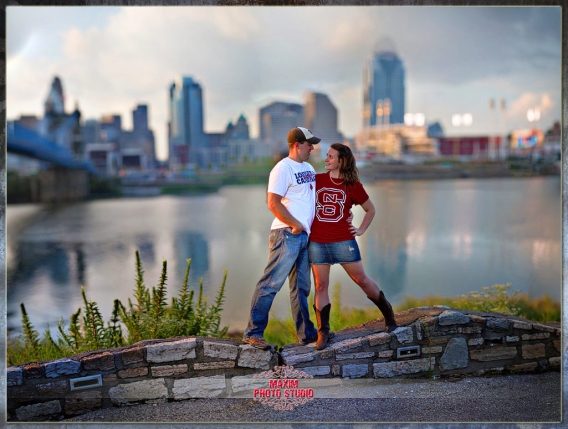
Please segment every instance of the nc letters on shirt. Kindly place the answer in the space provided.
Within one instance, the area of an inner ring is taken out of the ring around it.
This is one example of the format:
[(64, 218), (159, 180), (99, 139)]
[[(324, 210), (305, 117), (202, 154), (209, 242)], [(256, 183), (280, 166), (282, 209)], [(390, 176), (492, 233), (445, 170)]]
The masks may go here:
[(319, 220), (323, 222), (336, 222), (342, 217), (347, 194), (343, 190), (332, 188), (321, 188), (316, 193), (316, 215)]

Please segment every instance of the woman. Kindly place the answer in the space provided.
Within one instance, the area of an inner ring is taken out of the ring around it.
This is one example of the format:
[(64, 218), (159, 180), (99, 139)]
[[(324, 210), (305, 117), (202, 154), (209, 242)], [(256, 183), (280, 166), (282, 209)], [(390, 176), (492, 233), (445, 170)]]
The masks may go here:
[[(328, 292), (330, 268), (332, 264), (340, 264), (351, 278), (358, 284), (372, 302), (377, 306), (384, 316), (387, 333), (397, 328), (392, 308), (377, 283), (365, 273), (355, 236), (360, 236), (367, 230), (375, 214), (375, 209), (359, 179), (359, 174), (353, 154), (348, 146), (338, 143), (333, 143), (327, 153), (325, 164), (326, 173), (316, 174), (316, 214), (312, 227), (308, 253), (314, 276), (316, 290), (314, 307), (318, 325), (318, 338), (316, 344), (316, 350), (323, 350), (330, 338), (329, 318), (331, 306)], [(350, 210), (353, 205), (360, 205), (366, 213), (358, 229), (350, 223)]]

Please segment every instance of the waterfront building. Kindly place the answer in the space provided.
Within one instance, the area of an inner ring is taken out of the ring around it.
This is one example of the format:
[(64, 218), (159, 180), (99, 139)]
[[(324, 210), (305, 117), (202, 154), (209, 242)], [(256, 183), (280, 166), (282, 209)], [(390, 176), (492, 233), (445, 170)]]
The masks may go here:
[(338, 130), (338, 113), (337, 109), (326, 94), (314, 92), (308, 92), (306, 96), (306, 100), (304, 108), (304, 126), (309, 129), (322, 140), (322, 143), (329, 144), (336, 142), (342, 142), (343, 137)]
[(169, 113), (168, 134), (170, 168), (177, 169), (185, 169), (189, 164), (202, 165), (206, 162), (202, 158), (206, 152), (208, 140), (204, 132), (203, 95), (201, 85), (190, 76), (183, 76), (169, 86)]
[(390, 124), (363, 128), (355, 137), (355, 144), (357, 151), (366, 154), (364, 159), (369, 160), (384, 158), (400, 160), (405, 158), (411, 162), (415, 160), (425, 159), (433, 157), (437, 155), (437, 143), (435, 139), (428, 136), (428, 131), (426, 126), (410, 126), (402, 124)]
[(272, 146), (276, 152), (287, 151), (287, 134), (289, 130), (297, 126), (304, 126), (304, 109), (301, 104), (275, 101), (259, 109), (259, 138), (262, 143)]
[(493, 159), (492, 153), (501, 153), (502, 139), (500, 136), (493, 137), (487, 136), (462, 136), (458, 137), (441, 137), (437, 138), (438, 142), (438, 153), (442, 157), (458, 158), (465, 161), (480, 159)]
[(392, 124), (404, 124), (405, 104), (405, 69), (403, 63), (393, 49), (377, 50), (367, 58), (363, 74), (363, 127)]

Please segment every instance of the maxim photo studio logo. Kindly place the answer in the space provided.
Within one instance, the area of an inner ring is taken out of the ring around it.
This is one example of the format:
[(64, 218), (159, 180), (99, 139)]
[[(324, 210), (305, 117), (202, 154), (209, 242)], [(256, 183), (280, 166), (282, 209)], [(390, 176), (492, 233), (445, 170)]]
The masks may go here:
[(268, 386), (264, 388), (255, 388), (253, 392), (253, 399), (261, 403), (272, 407), (277, 410), (291, 410), (314, 399), (314, 388), (300, 388), (299, 379), (314, 378), (301, 370), (296, 370), (291, 366), (277, 366), (272, 370), (266, 371), (253, 376), (253, 378), (262, 378), (268, 380)]

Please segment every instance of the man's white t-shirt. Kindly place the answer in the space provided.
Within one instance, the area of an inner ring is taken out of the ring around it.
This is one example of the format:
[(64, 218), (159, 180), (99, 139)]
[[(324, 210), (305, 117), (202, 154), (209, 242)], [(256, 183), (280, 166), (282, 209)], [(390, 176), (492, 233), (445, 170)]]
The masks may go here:
[[(306, 162), (299, 163), (287, 157), (276, 164), (272, 170), (269, 177), (269, 182), (267, 191), (279, 195), (283, 197), (281, 201), (293, 217), (295, 217), (303, 226), (309, 235), (315, 212), (315, 170), (312, 165)], [(290, 226), (275, 218), (270, 229), (278, 229)]]

